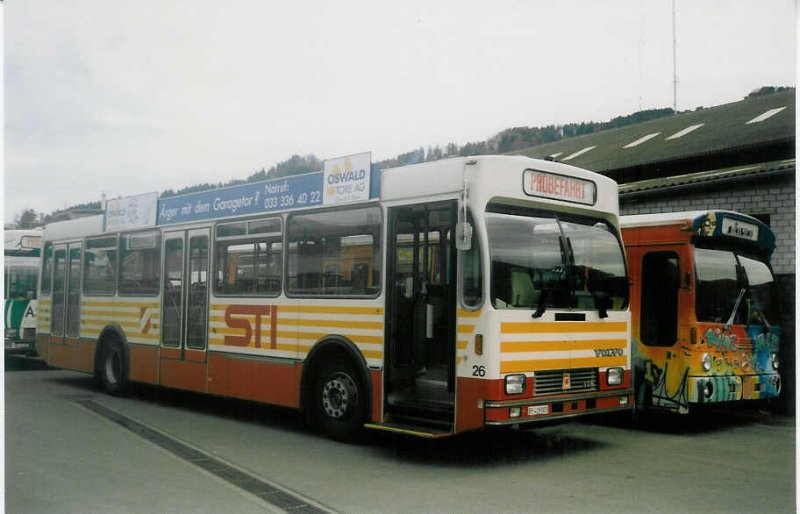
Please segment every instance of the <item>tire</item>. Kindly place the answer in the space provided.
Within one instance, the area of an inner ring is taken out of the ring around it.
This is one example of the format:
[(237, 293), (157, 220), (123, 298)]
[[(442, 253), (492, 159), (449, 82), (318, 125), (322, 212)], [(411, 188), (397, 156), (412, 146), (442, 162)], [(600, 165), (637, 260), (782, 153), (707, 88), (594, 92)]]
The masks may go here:
[(124, 393), (128, 382), (127, 377), (127, 365), (125, 356), (122, 345), (118, 340), (110, 340), (102, 346), (97, 372), (100, 384), (107, 393), (117, 396)]
[(327, 435), (336, 440), (348, 442), (352, 442), (361, 430), (363, 426), (365, 414), (365, 395), (363, 386), (354, 367), (342, 359), (338, 359), (329, 363), (318, 377), (314, 389), (314, 411), (318, 425)]

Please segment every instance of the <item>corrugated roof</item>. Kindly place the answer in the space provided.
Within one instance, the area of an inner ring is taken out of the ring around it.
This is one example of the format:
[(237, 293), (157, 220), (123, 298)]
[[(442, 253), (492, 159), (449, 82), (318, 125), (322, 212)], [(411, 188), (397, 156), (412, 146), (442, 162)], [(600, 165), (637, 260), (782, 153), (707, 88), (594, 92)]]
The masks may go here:
[(754, 97), (721, 106), (696, 110), (625, 127), (562, 140), (512, 152), (536, 158), (555, 156), (556, 162), (570, 156), (570, 164), (598, 172), (603, 172), (637, 165), (688, 157), (773, 142), (795, 139), (795, 93), (793, 89), (767, 95)]
[(750, 178), (759, 178), (771, 175), (795, 172), (796, 166), (795, 158), (765, 163), (692, 173), (627, 183), (619, 185), (619, 193), (621, 197), (631, 197), (654, 190), (666, 191), (714, 182), (736, 180), (742, 180)]

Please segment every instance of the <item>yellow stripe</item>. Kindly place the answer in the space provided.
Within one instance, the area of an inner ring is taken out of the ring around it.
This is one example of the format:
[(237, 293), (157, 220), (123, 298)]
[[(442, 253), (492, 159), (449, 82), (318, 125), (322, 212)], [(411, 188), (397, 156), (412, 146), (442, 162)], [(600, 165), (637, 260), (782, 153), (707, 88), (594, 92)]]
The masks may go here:
[(458, 325), (457, 328), (457, 333), (462, 334), (470, 334), (474, 331), (475, 325)]
[(279, 313), (319, 313), (342, 314), (365, 315), (383, 315), (385, 310), (381, 307), (331, 306), (308, 306), (286, 305), (279, 305), (278, 308)]
[[(304, 340), (317, 341), (330, 335), (329, 333), (301, 332), (287, 331), (278, 331), (276, 337), (288, 339), (296, 338), (300, 340)], [(356, 343), (373, 344), (383, 344), (383, 336), (377, 336), (361, 335), (342, 333), (341, 335), (346, 337)]]
[(523, 322), (507, 322), (501, 324), (501, 333), (506, 334), (533, 333), (586, 333), (609, 332), (622, 332), (627, 330), (627, 323), (623, 322), (543, 322), (539, 323)]
[[(130, 312), (128, 313), (120, 312), (100, 311), (84, 309), (80, 312), (82, 316), (95, 316), (106, 319), (126, 319), (139, 320), (140, 316), (138, 312)], [(150, 318), (152, 319), (158, 316), (155, 315), (151, 315)]]
[(135, 333), (131, 333), (128, 335), (128, 339), (139, 339), (154, 340), (158, 340), (159, 338), (158, 334), (149, 334)]
[[(265, 304), (270, 306), (274, 305), (278, 308), (279, 314), (284, 313), (305, 313), (328, 314), (374, 315), (375, 316), (383, 316), (385, 310), (381, 307), (338, 306), (309, 306), (287, 305)], [(229, 306), (235, 304), (213, 304), (209, 307), (213, 310), (224, 312)]]
[[(276, 337), (286, 339), (294, 339), (312, 341), (317, 341), (330, 335), (328, 332), (307, 332), (280, 330), (276, 332)], [(375, 336), (343, 333), (341, 334), (356, 343), (373, 344), (384, 344), (383, 336)], [(244, 329), (221, 327), (213, 327), (209, 330), (211, 335), (223, 336), (228, 335), (241, 336), (245, 333)], [(265, 339), (270, 337), (270, 330), (262, 330), (261, 335), (263, 345)]]
[(458, 340), (457, 343), (457, 348), (460, 350), (464, 350), (468, 347), (469, 343), (468, 341), (464, 340)]
[(121, 307), (154, 308), (160, 307), (160, 303), (137, 303), (121, 301), (105, 301), (81, 300), (81, 305), (88, 307)]
[(501, 343), (501, 353), (552, 351), (585, 350), (602, 349), (626, 348), (626, 340), (622, 339), (609, 339), (605, 340), (560, 341), (522, 342), (505, 342)]
[(502, 361), (500, 368), (501, 373), (508, 373), (560, 369), (580, 368), (589, 367), (624, 366), (627, 364), (627, 357), (623, 356), (601, 358), (590, 357), (586, 358), (529, 360), (519, 361)]
[(481, 313), (481, 311), (480, 310), (476, 311), (469, 311), (461, 309), (458, 309), (458, 316), (460, 317), (471, 318), (475, 318), (480, 317)]
[(300, 326), (323, 327), (349, 328), (383, 330), (383, 322), (352, 321), (346, 320), (327, 320), (305, 319), (298, 319), (280, 318), (280, 326)]
[(383, 355), (383, 352), (379, 351), (366, 350), (360, 349), (361, 353), (363, 354), (365, 358), (370, 359), (382, 359)]

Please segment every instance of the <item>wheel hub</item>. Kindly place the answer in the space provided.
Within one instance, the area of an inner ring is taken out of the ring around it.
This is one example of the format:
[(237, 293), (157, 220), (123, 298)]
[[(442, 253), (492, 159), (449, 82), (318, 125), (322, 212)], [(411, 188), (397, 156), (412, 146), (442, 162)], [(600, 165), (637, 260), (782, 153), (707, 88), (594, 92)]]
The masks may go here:
[(325, 412), (330, 418), (339, 419), (345, 417), (356, 400), (356, 390), (355, 385), (350, 377), (343, 373), (336, 373), (330, 377), (324, 385), (322, 391), (322, 404)]

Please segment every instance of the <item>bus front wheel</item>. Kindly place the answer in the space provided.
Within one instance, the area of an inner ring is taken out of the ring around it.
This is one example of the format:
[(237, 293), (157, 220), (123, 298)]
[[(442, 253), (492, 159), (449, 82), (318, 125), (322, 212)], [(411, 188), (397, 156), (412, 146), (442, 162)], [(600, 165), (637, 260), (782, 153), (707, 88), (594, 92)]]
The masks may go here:
[(332, 438), (342, 441), (352, 441), (364, 424), (364, 394), (356, 370), (343, 359), (336, 359), (326, 366), (316, 382), (314, 392), (314, 406), (316, 418), (321, 429)]
[(116, 340), (111, 340), (102, 346), (98, 369), (99, 381), (105, 391), (113, 395), (119, 395), (123, 393), (127, 383), (125, 355), (121, 343)]

